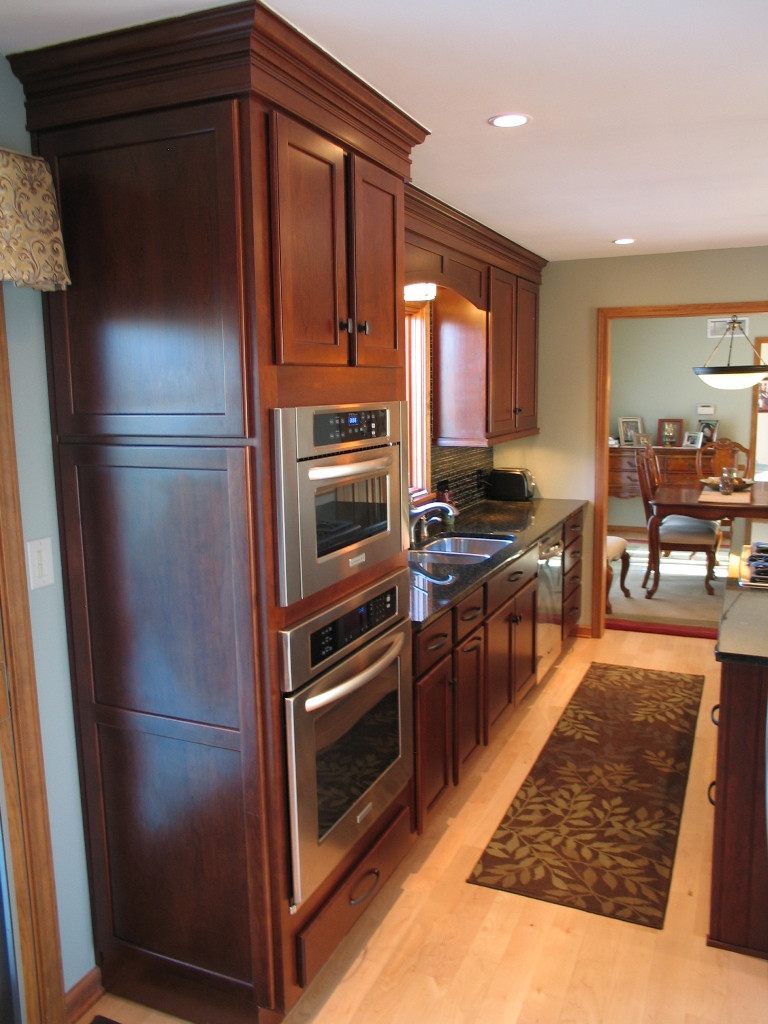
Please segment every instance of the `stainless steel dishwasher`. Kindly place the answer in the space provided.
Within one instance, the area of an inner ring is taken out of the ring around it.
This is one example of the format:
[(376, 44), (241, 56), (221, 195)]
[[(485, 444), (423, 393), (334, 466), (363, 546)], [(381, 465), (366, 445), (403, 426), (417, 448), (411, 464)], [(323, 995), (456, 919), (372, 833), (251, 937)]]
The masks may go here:
[(537, 682), (541, 681), (556, 662), (562, 647), (563, 550), (562, 529), (557, 530), (541, 538), (539, 542), (536, 637), (537, 651)]

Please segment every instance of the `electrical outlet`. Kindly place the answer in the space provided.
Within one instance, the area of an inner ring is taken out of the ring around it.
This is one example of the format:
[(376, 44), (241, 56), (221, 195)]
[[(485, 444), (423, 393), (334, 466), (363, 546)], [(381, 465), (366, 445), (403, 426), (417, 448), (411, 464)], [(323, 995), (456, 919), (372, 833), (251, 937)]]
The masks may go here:
[(28, 541), (26, 545), (29, 582), (29, 589), (33, 590), (54, 584), (54, 580), (51, 537), (46, 537), (40, 539)]

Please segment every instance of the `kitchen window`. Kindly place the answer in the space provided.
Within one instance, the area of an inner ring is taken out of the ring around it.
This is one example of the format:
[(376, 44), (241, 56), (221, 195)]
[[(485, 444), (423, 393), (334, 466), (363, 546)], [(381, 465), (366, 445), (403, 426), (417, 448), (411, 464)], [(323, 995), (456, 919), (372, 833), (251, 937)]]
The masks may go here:
[(411, 497), (422, 497), (431, 491), (430, 473), (431, 469), (430, 447), (431, 443), (431, 371), (430, 348), (431, 322), (431, 302), (406, 303), (406, 318), (405, 322), (407, 385), (409, 428), (409, 492)]

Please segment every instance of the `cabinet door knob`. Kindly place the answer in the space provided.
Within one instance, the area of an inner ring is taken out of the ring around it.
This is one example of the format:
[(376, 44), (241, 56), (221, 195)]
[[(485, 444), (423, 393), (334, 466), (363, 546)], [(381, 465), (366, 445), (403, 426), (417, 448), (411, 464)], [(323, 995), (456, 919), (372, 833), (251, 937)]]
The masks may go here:
[(357, 328), (358, 332), (366, 335), (370, 335), (370, 322), (367, 320), (361, 323), (358, 323)]
[(347, 320), (341, 320), (339, 324), (340, 330), (349, 334), (352, 335), (354, 330), (354, 322), (352, 318), (348, 318)]

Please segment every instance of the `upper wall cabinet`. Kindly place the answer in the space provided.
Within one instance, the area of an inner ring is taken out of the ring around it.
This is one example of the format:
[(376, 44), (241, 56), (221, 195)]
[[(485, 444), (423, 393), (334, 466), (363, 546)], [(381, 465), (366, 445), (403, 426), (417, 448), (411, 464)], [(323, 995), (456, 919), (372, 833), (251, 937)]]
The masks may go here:
[(40, 148), (54, 169), (60, 187), (62, 225), (73, 286), (50, 303), (50, 342), (57, 426), (63, 435), (91, 434), (242, 435), (244, 431), (242, 350), (235, 152), (232, 145), (236, 111), (233, 102), (222, 102), (52, 131), (43, 137)]
[(276, 323), (277, 357), (279, 363), (320, 365), (403, 366), (404, 359), (402, 332), (403, 255), (403, 181), (397, 176), (331, 142), (318, 133), (279, 113), (273, 116), (273, 220), (276, 230)]
[(431, 281), (440, 285), (434, 305), (433, 339), (434, 353), (433, 440), (441, 446), (487, 446), (537, 433), (537, 342), (538, 296), (542, 270), (546, 261), (414, 188), (406, 186), (406, 282)]

